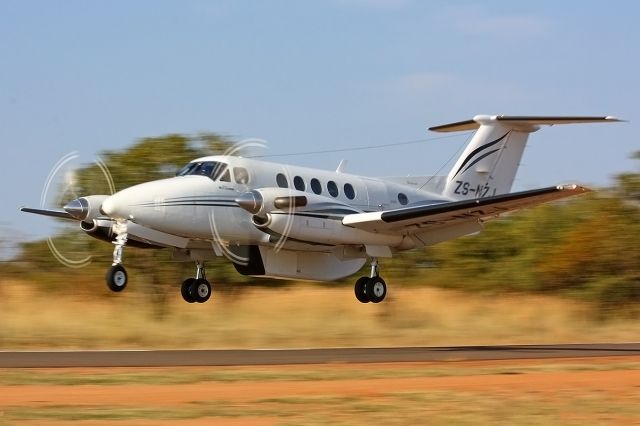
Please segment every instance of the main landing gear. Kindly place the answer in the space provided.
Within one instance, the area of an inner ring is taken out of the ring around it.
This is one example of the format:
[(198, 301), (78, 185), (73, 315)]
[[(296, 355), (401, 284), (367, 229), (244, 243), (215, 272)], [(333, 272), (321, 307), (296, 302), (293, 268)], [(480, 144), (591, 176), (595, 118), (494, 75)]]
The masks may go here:
[(198, 262), (196, 264), (197, 270), (195, 278), (189, 278), (184, 281), (181, 286), (181, 294), (184, 300), (189, 303), (204, 303), (211, 297), (212, 289), (211, 285), (206, 279), (204, 262)]
[(355, 295), (358, 301), (362, 303), (369, 303), (367, 302), (378, 303), (383, 301), (386, 296), (387, 290), (385, 281), (379, 276), (378, 263), (377, 259), (375, 258), (372, 260), (370, 277), (362, 277), (357, 280), (355, 284)]

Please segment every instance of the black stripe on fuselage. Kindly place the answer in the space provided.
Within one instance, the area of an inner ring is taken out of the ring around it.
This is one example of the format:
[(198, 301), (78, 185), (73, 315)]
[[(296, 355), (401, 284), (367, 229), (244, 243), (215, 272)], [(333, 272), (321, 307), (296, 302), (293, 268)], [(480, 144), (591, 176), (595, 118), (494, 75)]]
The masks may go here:
[(188, 205), (200, 203), (213, 203), (222, 204), (226, 203), (232, 206), (238, 206), (234, 199), (227, 199), (205, 198), (186, 198), (184, 199), (165, 200), (154, 202), (148, 202), (136, 204), (134, 205), (141, 206), (160, 206), (183, 205)]
[[(286, 211), (275, 211), (270, 213), (275, 214), (291, 214), (297, 216), (304, 216), (317, 218), (341, 220), (345, 215), (360, 213), (360, 211), (344, 209), (324, 209), (322, 210), (314, 211), (294, 212), (290, 213)], [(159, 203), (151, 203), (139, 204), (139, 206), (146, 207), (163, 207), (186, 206), (205, 206), (210, 207), (214, 206), (223, 207), (239, 207), (235, 201), (223, 202), (191, 201), (181, 201), (183, 202)]]
[(224, 203), (202, 202), (184, 202), (182, 203), (171, 203), (169, 204), (165, 203), (157, 204), (141, 205), (141, 207), (164, 207), (185, 206), (208, 206), (231, 207), (240, 207), (234, 203)]

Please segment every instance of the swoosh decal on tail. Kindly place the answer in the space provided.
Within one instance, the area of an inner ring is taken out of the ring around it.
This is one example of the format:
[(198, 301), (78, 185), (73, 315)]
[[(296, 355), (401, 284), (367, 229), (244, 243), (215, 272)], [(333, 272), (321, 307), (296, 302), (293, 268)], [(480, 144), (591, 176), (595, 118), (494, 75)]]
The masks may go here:
[[(499, 138), (486, 144), (482, 146), (477, 148), (468, 155), (463, 162), (455, 174), (452, 179), (456, 177), (470, 160), (476, 155), (486, 149), (498, 143), (504, 139), (508, 134), (509, 136), (510, 131)], [(475, 161), (465, 169), (465, 171), (474, 164), (481, 159), (485, 157), (490, 154), (486, 154)], [(497, 151), (496, 149), (490, 153)]]
[(498, 149), (500, 148), (489, 151), (476, 159), (467, 166), (463, 172), (464, 173), (465, 172), (474, 165), (480, 161), (484, 158), (500, 150)]

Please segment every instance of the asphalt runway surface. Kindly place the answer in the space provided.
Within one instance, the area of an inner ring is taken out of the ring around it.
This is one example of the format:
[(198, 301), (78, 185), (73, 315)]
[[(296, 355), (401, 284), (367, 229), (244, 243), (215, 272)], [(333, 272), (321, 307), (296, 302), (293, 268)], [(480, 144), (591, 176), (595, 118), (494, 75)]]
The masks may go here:
[(504, 360), (631, 356), (640, 356), (640, 343), (625, 343), (621, 344), (575, 344), (433, 347), (346, 348), (298, 349), (231, 349), (209, 350), (110, 350), (80, 351), (0, 351), (0, 368), (45, 368), (68, 367), (156, 367), (290, 365), (340, 363), (346, 364), (361, 363), (383, 363), (416, 362)]

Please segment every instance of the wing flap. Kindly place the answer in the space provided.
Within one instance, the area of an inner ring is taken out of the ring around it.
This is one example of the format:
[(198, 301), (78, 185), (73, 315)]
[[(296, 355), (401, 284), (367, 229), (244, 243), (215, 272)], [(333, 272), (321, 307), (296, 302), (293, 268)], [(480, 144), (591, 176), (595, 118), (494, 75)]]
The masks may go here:
[(353, 214), (345, 216), (341, 222), (345, 225), (373, 232), (381, 232), (398, 231), (405, 232), (409, 229), (413, 229), (414, 233), (423, 232), (431, 228), (438, 228), (462, 222), (487, 220), (512, 211), (556, 200), (581, 194), (591, 190), (577, 185), (563, 185), (476, 199), (409, 207), (379, 212)]

